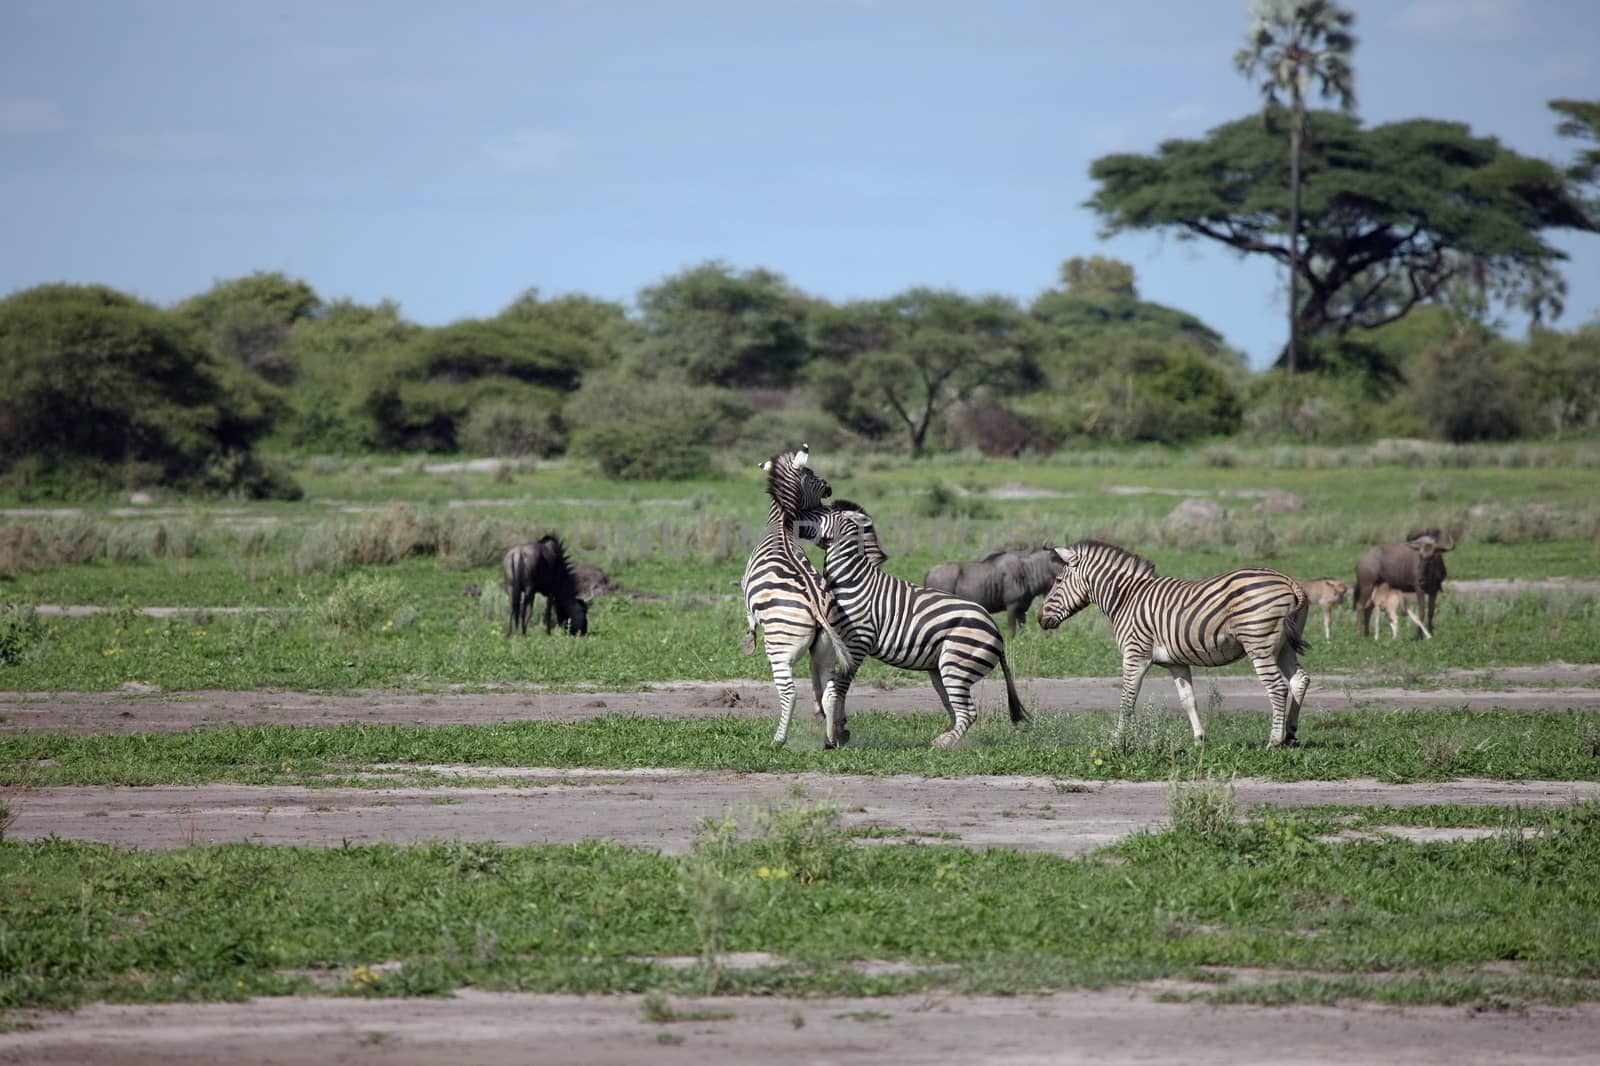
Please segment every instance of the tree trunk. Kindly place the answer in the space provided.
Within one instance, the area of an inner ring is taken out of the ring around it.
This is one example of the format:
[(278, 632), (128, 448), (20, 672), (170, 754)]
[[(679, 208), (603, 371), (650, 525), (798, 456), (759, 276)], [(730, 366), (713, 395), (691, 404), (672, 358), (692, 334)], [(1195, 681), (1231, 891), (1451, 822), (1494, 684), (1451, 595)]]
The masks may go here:
[(1290, 145), (1289, 272), (1289, 305), (1288, 314), (1289, 332), (1286, 353), (1287, 372), (1292, 376), (1297, 371), (1297, 335), (1299, 300), (1299, 277), (1300, 267), (1299, 240), (1301, 197), (1301, 180), (1300, 173), (1302, 109), (1297, 94), (1291, 116)]

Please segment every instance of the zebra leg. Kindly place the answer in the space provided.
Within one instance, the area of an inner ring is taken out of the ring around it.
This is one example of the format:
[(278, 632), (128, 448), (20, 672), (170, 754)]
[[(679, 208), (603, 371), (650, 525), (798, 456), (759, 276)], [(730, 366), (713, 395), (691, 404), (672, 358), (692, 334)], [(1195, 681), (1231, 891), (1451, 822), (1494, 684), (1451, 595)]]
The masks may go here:
[(1279, 674), (1289, 679), (1289, 700), (1287, 708), (1284, 742), (1286, 746), (1298, 745), (1297, 736), (1298, 718), (1304, 698), (1310, 683), (1310, 678), (1304, 668), (1299, 665), (1294, 648), (1286, 644), (1279, 648), (1277, 659)]
[(826, 687), (824, 712), (825, 724), (824, 749), (836, 749), (849, 740), (849, 731), (843, 728), (845, 717), (844, 709), (849, 689), (853, 680), (854, 671), (840, 671), (835, 669), (831, 680)]
[(1177, 690), (1180, 702), (1191, 721), (1193, 736), (1197, 743), (1203, 743), (1207, 738), (1198, 713), (1192, 681), (1192, 674), (1189, 665), (1168, 664), (1167, 668), (1171, 674)]
[(1120, 744), (1127, 728), (1133, 718), (1136, 709), (1138, 695), (1145, 675), (1151, 664), (1148, 658), (1136, 656), (1131, 658), (1125, 655), (1123, 661), (1122, 684), (1118, 718), (1113, 735), (1113, 744)]
[(1286, 743), (1288, 731), (1287, 721), (1290, 686), (1273, 654), (1251, 653), (1251, 659), (1254, 670), (1267, 691), (1271, 706), (1271, 726), (1267, 745), (1269, 749), (1281, 747)]
[[(835, 683), (833, 672), (836, 660), (830, 642), (819, 630), (811, 645), (810, 668), (815, 716), (826, 725), (826, 710), (830, 701), (835, 699)], [(837, 698), (837, 716), (839, 743), (846, 743), (851, 738), (846, 723), (844, 702), (842, 696)]]
[(780, 720), (773, 739), (773, 744), (782, 744), (786, 742), (791, 721), (795, 695), (793, 665), (805, 651), (807, 646), (805, 642), (799, 642), (787, 647), (777, 645), (770, 639), (770, 632), (766, 647), (773, 678), (780, 700)]
[(928, 671), (930, 679), (943, 707), (947, 711), (948, 721), (947, 732), (954, 732), (957, 723), (956, 714), (938, 668)]
[(946, 680), (934, 670), (935, 684), (950, 716), (951, 728), (937, 736), (933, 743), (935, 747), (951, 747), (959, 742), (972, 723), (975, 715), (969, 682), (958, 676)]

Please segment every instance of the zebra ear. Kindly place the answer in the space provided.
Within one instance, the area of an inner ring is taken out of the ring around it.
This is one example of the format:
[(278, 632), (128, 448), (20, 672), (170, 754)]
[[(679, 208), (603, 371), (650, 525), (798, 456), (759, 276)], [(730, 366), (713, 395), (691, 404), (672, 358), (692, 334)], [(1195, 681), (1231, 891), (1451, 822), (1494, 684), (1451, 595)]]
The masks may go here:
[(765, 460), (759, 464), (759, 469), (770, 472), (772, 465), (771, 459)]
[(1064, 563), (1070, 563), (1073, 561), (1069, 549), (1061, 547), (1056, 547), (1052, 549), (1056, 556)]
[(809, 460), (809, 449), (808, 445), (802, 444), (800, 450), (795, 453), (792, 462), (794, 467), (798, 469), (806, 465)]

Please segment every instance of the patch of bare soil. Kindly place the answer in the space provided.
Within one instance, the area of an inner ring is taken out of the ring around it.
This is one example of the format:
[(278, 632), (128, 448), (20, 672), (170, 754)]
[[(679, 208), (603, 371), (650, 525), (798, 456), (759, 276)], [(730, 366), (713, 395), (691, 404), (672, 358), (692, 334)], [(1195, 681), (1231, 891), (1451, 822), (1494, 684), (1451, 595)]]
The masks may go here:
[(693, 1063), (697, 1066), (729, 1064), (878, 1063), (911, 1066), (982, 1062), (1015, 1066), (1150, 1062), (1292, 1066), (1356, 1063), (1548, 1064), (1594, 1061), (1594, 1033), (1600, 1030), (1600, 1005), (1507, 1012), (1475, 1012), (1458, 1008), (1309, 1007), (1229, 1009), (1158, 1001), (1146, 990), (1062, 993), (1036, 997), (916, 997), (794, 1000), (742, 997), (673, 1001), (678, 1012), (729, 1012), (729, 1018), (661, 1024), (645, 1020), (641, 997), (524, 995), (466, 990), (449, 999), (271, 998), (239, 1004), (95, 1005), (72, 1014), (42, 1014), (37, 1030), (0, 1034), (0, 1063), (160, 1066), (222, 1062), (237, 1066), (342, 1063), (400, 1066), (441, 1062), (575, 1064)]
[[(341, 695), (272, 691), (196, 691), (162, 695), (148, 686), (132, 681), (121, 691), (8, 693), (0, 696), (0, 733), (31, 731), (87, 733), (157, 732), (233, 725), (436, 724), (489, 724), (507, 721), (577, 721), (606, 714), (684, 719), (727, 714), (751, 717), (776, 716), (777, 700), (770, 682), (745, 680), (715, 682), (673, 681), (635, 692), (551, 692), (511, 687), (489, 692), (400, 693), (380, 691)], [(1545, 666), (1459, 672), (1460, 682), (1495, 686), (1410, 689), (1357, 676), (1315, 676), (1306, 705), (1307, 716), (1378, 706), (1397, 708), (1502, 708), (1520, 710), (1558, 710), (1600, 707), (1600, 665), (1549, 664)], [(1112, 711), (1118, 698), (1115, 678), (1020, 679), (1018, 686), (1024, 702), (1038, 714)], [(941, 709), (929, 684), (888, 689), (860, 686), (852, 691), (851, 711), (937, 712)], [(1266, 695), (1253, 676), (1225, 675), (1200, 680), (1203, 694), (1215, 683), (1222, 711), (1266, 711)], [(1181, 715), (1170, 681), (1152, 674), (1140, 697)], [(982, 712), (1004, 714), (1003, 682), (988, 678), (976, 688)], [(810, 693), (802, 683), (796, 713), (809, 713)]]
[[(458, 839), (487, 840), (510, 845), (554, 844), (603, 839), (674, 853), (687, 851), (702, 820), (743, 808), (826, 800), (841, 807), (845, 826), (905, 829), (909, 839), (1076, 855), (1111, 843), (1133, 832), (1167, 823), (1166, 782), (1098, 782), (1017, 776), (931, 777), (761, 773), (664, 769), (599, 770), (463, 767), (390, 767), (397, 776), (418, 768), (471, 779), (506, 781), (505, 787), (320, 788), (215, 784), (197, 786), (105, 787), (56, 786), (28, 789), (11, 797), (11, 839), (36, 839), (53, 835), (126, 847), (159, 848), (230, 842), (309, 846)], [(1600, 797), (1600, 782), (1500, 782), (1481, 779), (1394, 785), (1371, 779), (1289, 782), (1243, 779), (1235, 783), (1237, 803), (1245, 811), (1258, 804), (1464, 804), (1544, 806)]]

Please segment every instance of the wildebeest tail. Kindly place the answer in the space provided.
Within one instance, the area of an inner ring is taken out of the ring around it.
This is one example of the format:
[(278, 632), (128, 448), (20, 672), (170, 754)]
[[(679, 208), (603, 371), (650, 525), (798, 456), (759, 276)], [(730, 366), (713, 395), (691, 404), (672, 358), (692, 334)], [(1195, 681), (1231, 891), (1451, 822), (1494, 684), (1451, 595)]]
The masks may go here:
[(525, 564), (525, 554), (518, 550), (513, 559), (512, 568), (512, 577), (509, 601), (510, 620), (507, 631), (508, 635), (517, 631), (522, 615), (522, 610), (527, 578)]

